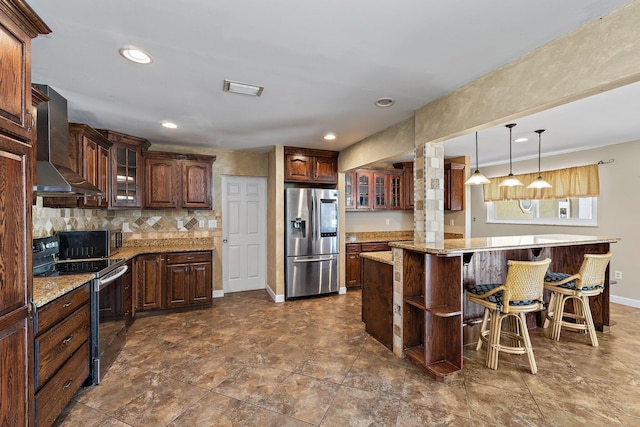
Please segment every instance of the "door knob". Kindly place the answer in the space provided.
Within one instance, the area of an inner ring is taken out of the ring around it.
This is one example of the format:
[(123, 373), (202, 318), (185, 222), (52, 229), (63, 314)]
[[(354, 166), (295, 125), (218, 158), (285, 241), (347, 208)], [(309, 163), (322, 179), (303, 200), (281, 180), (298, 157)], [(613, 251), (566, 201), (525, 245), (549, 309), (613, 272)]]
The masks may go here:
[(228, 238), (227, 240), (226, 238), (221, 241), (224, 243), (228, 243)]

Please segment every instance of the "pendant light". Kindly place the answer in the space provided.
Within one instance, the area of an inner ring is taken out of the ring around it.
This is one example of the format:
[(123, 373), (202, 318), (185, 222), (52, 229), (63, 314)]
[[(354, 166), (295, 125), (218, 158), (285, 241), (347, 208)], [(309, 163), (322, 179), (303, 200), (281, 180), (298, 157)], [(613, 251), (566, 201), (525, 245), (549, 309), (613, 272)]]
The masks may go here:
[(509, 129), (509, 140), (510, 138), (509, 145), (510, 150), (509, 153), (509, 162), (510, 170), (509, 174), (498, 186), (505, 186), (510, 187), (517, 186), (521, 186), (524, 184), (520, 180), (515, 177), (512, 172), (512, 128), (516, 126), (516, 124), (512, 123), (505, 126)]
[(540, 173), (541, 167), (540, 168), (541, 148), (541, 135), (546, 129), (535, 130), (539, 137), (539, 142), (538, 165), (538, 177), (527, 186), (527, 188), (532, 189), (550, 188), (553, 186), (546, 181), (542, 178)]
[(478, 134), (479, 133), (475, 132), (475, 146), (476, 170), (465, 183), (465, 185), (474, 185), (489, 184), (490, 180), (485, 177), (479, 170), (478, 163), (479, 162), (478, 157)]

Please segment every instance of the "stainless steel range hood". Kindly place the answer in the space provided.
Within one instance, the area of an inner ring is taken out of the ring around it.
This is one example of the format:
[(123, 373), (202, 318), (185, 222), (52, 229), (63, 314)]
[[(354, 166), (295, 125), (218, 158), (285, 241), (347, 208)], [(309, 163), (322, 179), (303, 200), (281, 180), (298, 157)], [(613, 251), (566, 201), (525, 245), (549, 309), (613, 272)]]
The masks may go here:
[(49, 102), (41, 103), (37, 108), (37, 169), (36, 184), (33, 189), (40, 195), (48, 197), (67, 197), (102, 196), (102, 191), (72, 170), (70, 161), (68, 124), (67, 105), (67, 100), (47, 85), (36, 84), (32, 85), (50, 98)]

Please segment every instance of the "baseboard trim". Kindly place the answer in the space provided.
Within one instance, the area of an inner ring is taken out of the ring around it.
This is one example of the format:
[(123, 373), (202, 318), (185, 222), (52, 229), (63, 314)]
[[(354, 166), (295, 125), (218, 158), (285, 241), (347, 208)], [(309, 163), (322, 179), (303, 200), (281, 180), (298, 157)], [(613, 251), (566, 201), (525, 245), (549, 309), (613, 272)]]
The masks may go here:
[(270, 286), (266, 285), (265, 287), (269, 295), (275, 303), (280, 303), (285, 301), (284, 295), (276, 295), (273, 291)]
[(347, 288), (345, 287), (340, 287), (339, 289), (339, 293), (340, 295), (348, 293), (347, 292)]
[(640, 302), (639, 300), (622, 297), (611, 295), (610, 297), (610, 301), (616, 303), (636, 308), (640, 308)]
[(212, 297), (215, 298), (219, 298), (224, 297), (224, 291), (222, 290), (214, 290), (212, 294)]

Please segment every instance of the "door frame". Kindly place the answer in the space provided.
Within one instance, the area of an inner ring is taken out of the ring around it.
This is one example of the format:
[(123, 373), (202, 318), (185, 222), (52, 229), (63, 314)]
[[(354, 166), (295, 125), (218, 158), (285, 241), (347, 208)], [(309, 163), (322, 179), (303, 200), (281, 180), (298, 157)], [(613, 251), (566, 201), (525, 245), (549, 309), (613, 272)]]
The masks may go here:
[(227, 204), (228, 200), (227, 189), (227, 182), (231, 179), (237, 179), (256, 182), (257, 181), (262, 182), (265, 191), (263, 193), (263, 210), (260, 216), (264, 236), (262, 242), (264, 262), (264, 288), (269, 289), (267, 282), (267, 252), (266, 248), (267, 240), (267, 199), (266, 195), (267, 183), (267, 177), (257, 176), (249, 176), (227, 175), (221, 175), (221, 187), (222, 191), (221, 198), (222, 228), (221, 226), (222, 236), (222, 259), (221, 263), (222, 267), (222, 293), (226, 292), (228, 288), (228, 280), (227, 276), (228, 268), (228, 247), (227, 242), (228, 238), (227, 233), (228, 225)]

